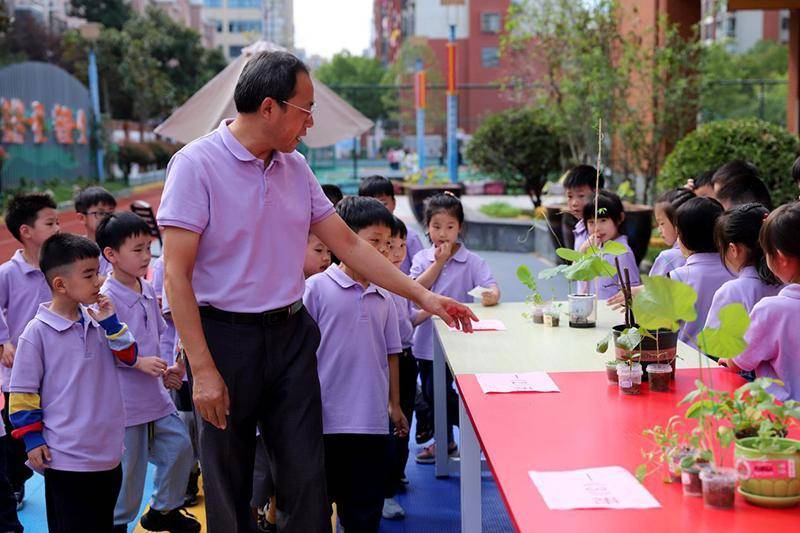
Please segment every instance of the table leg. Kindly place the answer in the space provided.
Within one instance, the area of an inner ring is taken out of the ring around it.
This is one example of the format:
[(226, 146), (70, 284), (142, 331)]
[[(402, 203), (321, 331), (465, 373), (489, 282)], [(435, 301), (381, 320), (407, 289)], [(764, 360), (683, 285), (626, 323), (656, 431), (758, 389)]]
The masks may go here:
[(439, 478), (449, 476), (447, 429), (446, 364), (444, 350), (438, 332), (434, 329), (434, 357), (433, 366), (434, 410), (434, 434), (436, 443), (435, 458), (435, 475)]
[(480, 447), (475, 432), (465, 408), (462, 400), (460, 398), (459, 403), (460, 457), (461, 532), (465, 533), (479, 533), (482, 528), (481, 487), (481, 466)]

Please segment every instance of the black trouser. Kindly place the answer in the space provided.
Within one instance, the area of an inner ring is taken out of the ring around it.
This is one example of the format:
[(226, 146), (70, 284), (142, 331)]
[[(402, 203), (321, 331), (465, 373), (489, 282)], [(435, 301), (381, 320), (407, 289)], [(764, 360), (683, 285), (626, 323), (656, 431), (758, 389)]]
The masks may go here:
[(277, 526), (282, 533), (305, 533), (328, 532), (330, 528), (325, 479), (320, 388), (316, 363), (316, 352), (320, 339), (319, 328), (304, 308), (290, 317), (277, 323), (261, 325), (232, 324), (215, 318), (202, 316), (203, 330), (214, 362), (227, 386), (230, 402), (230, 413), (225, 431), (218, 429), (204, 420), (198, 422), (199, 439), (209, 533), (244, 533), (249, 531), (257, 423), (262, 429), (276, 486)]
[(270, 467), (268, 456), (265, 444), (263, 439), (258, 437), (256, 444), (253, 479), (253, 485), (251, 501), (251, 506), (263, 509), (269, 502), (270, 497), (275, 495), (274, 481)]
[(4, 391), (5, 404), (2, 410), (2, 416), (8, 438), (5, 452), (7, 473), (7, 477), (13, 491), (17, 492), (21, 490), (27, 480), (31, 478), (33, 474), (32, 470), (25, 465), (28, 458), (23, 439), (15, 439), (10, 436), (14, 428), (11, 424), (8, 417), (9, 399), (9, 393)]
[(114, 526), (114, 509), (122, 482), (122, 470), (120, 465), (111, 470), (94, 472), (80, 472), (45, 469), (45, 492), (48, 527), (49, 533), (111, 533)]
[(346, 533), (374, 533), (378, 531), (382, 517), (383, 493), (389, 468), (389, 435), (333, 434), (324, 436), (326, 473), (329, 499), (331, 504), (335, 503), (338, 517), (342, 527)]
[(23, 528), (18, 519), (16, 508), (17, 503), (14, 497), (12, 488), (7, 478), (6, 467), (6, 459), (5, 454), (8, 441), (13, 438), (10, 436), (5, 436), (0, 438), (0, 531), (4, 532), (22, 532)]
[[(399, 371), (400, 407), (411, 426), (415, 401), (418, 370), (416, 360), (413, 356), (410, 349), (405, 349), (399, 358)], [(391, 466), (388, 478), (388, 482), (385, 496), (389, 498), (395, 496), (402, 485), (400, 481), (405, 475), (405, 469), (409, 453), (409, 436), (401, 437), (394, 436), (394, 429), (393, 424), (391, 428), (390, 445)]]
[[(449, 368), (446, 368), (446, 383), (445, 381), (447, 404), (447, 425), (448, 445), (454, 441), (453, 430), (453, 425), (458, 425), (459, 415), (459, 399), (457, 394), (453, 387), (453, 378)], [(431, 408), (433, 426), (435, 429), (435, 418), (433, 372), (433, 361), (423, 360), (418, 360), (421, 385), (423, 396), (425, 400)]]

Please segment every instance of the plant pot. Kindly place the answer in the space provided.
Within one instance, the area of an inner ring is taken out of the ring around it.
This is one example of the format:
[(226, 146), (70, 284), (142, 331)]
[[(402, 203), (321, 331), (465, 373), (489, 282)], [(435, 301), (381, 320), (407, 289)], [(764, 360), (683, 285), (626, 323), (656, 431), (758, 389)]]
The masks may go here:
[(487, 195), (504, 195), (506, 192), (506, 184), (501, 181), (489, 181), (484, 183), (483, 193)]
[(465, 190), (465, 194), (472, 195), (480, 195), (484, 194), (485, 182), (481, 181), (474, 181), (472, 182), (464, 182)]
[(651, 364), (647, 367), (647, 371), (649, 383), (649, 390), (656, 392), (670, 392), (670, 385), (672, 372), (673, 370), (671, 365), (667, 364)]
[(611, 362), (606, 362), (606, 373), (609, 383), (618, 384), (617, 365), (616, 361)]
[(448, 191), (453, 193), (456, 197), (461, 197), (463, 190), (462, 184), (423, 185), (412, 184), (406, 187), (408, 197), (415, 217), (418, 223), (424, 225), (424, 203), (426, 199), (437, 194)]
[(639, 395), (641, 391), (642, 373), (643, 374), (641, 365), (637, 362), (630, 366), (626, 363), (619, 363), (616, 368), (618, 377), (619, 388), (622, 393), (628, 395)]
[[(667, 364), (671, 365), (670, 379), (674, 379), (675, 373), (678, 333), (663, 329), (657, 331), (649, 329), (648, 333), (656, 338), (643, 337), (639, 345), (634, 350), (630, 350), (618, 344), (617, 339), (627, 327), (623, 323), (612, 328), (615, 344), (615, 352), (617, 359), (622, 361), (631, 359), (633, 353), (637, 353), (637, 360), (641, 363), (645, 371), (650, 364)], [(643, 380), (648, 381), (649, 377), (646, 372)]]
[(699, 466), (693, 466), (689, 468), (681, 468), (681, 479), (684, 496), (701, 497), (702, 495), (702, 482), (700, 477), (701, 469)]
[(596, 318), (597, 314), (596, 303), (596, 298), (594, 294), (568, 294), (569, 306), (569, 326), (575, 328), (591, 328), (596, 327)]
[(734, 449), (735, 465), (741, 480), (741, 487), (743, 492), (757, 496), (791, 498), (800, 496), (800, 441), (792, 439), (780, 438), (775, 439), (779, 450), (768, 452), (763, 452), (755, 449), (759, 438), (750, 437), (736, 441)]
[(691, 448), (681, 447), (673, 449), (668, 455), (667, 468), (669, 481), (674, 483), (682, 481), (682, 474), (681, 463), (684, 458), (692, 453)]
[(534, 304), (533, 309), (532, 315), (532, 319), (535, 324), (544, 324), (544, 310), (546, 306), (543, 304)]
[(543, 318), (545, 326), (554, 327), (559, 327), (560, 321), (560, 317), (558, 313), (549, 312), (545, 312)]
[(704, 502), (709, 507), (724, 509), (728, 509), (733, 508), (735, 500), (735, 493), (737, 477), (737, 473), (735, 469), (731, 468), (710, 468), (701, 471), (699, 475), (702, 485), (702, 490)]

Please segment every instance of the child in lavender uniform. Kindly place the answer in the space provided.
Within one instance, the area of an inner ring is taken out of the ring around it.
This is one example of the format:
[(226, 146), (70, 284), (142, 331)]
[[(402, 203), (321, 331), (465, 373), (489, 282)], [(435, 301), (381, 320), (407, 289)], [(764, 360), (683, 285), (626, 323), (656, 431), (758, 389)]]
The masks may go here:
[[(83, 189), (75, 195), (73, 201), (78, 220), (83, 224), (86, 237), (96, 242), (96, 230), (99, 223), (104, 217), (114, 212), (117, 206), (117, 202), (113, 195), (103, 187), (97, 186), (91, 186)], [(111, 270), (111, 265), (101, 253), (100, 260), (100, 276), (106, 276)]]
[(797, 333), (800, 329), (800, 242), (797, 232), (800, 227), (800, 201), (779, 207), (767, 217), (760, 234), (760, 244), (764, 251), (768, 267), (785, 286), (778, 295), (763, 298), (755, 305), (750, 313), (751, 324), (744, 338), (748, 345), (744, 352), (726, 363), (733, 370), (755, 371), (757, 377), (777, 378), (783, 384), (773, 384), (770, 391), (781, 400), (800, 400), (800, 338)]

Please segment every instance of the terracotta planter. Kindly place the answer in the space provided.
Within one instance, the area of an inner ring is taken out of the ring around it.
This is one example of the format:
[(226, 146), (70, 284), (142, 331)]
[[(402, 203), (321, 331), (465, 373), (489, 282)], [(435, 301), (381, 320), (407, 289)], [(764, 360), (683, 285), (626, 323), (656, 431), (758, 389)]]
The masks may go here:
[(424, 203), (426, 199), (437, 194), (448, 191), (461, 198), (463, 192), (463, 185), (459, 183), (454, 184), (434, 185), (407, 185), (406, 190), (415, 218), (420, 224), (424, 225)]
[(489, 181), (484, 184), (484, 194), (489, 195), (504, 195), (506, 192), (506, 184), (501, 181)]

